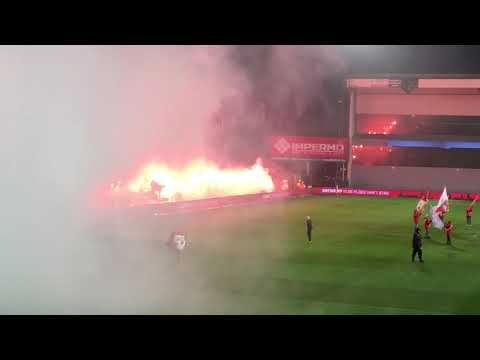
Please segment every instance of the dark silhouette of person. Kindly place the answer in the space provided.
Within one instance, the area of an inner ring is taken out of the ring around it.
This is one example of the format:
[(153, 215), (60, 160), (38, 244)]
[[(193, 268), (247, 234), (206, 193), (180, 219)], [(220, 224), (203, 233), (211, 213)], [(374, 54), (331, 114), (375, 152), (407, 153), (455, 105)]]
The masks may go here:
[(312, 221), (310, 217), (311, 216), (307, 216), (306, 218), (306, 222), (307, 230), (308, 241), (311, 241), (312, 230), (313, 228)]
[(416, 261), (415, 260), (415, 256), (418, 254), (419, 259), (422, 264), (424, 262), (422, 256), (422, 240), (420, 232), (420, 229), (417, 227), (414, 232), (412, 244), (413, 251), (412, 254), (412, 262)]

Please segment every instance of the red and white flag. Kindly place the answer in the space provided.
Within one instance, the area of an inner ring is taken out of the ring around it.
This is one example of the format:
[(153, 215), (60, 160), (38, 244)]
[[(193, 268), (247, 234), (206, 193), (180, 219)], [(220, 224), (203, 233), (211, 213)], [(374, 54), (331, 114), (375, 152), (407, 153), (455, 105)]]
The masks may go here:
[(440, 230), (444, 228), (444, 224), (442, 220), (439, 215), (440, 213), (444, 213), (448, 211), (449, 207), (448, 198), (446, 187), (445, 186), (442, 194), (438, 201), (437, 205), (431, 208), (431, 214), (432, 222), (435, 228), (440, 229)]
[(445, 186), (442, 194), (440, 198), (436, 207), (437, 209), (439, 208), (441, 208), (445, 211), (443, 212), (448, 212), (449, 209), (448, 196), (446, 187)]

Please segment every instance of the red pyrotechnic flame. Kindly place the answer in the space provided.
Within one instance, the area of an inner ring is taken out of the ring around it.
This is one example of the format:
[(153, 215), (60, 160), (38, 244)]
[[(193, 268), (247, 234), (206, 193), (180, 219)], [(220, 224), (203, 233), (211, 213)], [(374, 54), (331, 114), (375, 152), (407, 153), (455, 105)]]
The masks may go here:
[(173, 201), (180, 199), (185, 200), (191, 200), (215, 197), (241, 195), (274, 191), (274, 185), (271, 177), (262, 165), (261, 159), (258, 159), (254, 165), (248, 168), (231, 168), (221, 169), (216, 164), (203, 159), (199, 159), (182, 168), (173, 168), (163, 163), (151, 163), (141, 169), (138, 174), (124, 185), (123, 194), (140, 195), (154, 192), (158, 198)]

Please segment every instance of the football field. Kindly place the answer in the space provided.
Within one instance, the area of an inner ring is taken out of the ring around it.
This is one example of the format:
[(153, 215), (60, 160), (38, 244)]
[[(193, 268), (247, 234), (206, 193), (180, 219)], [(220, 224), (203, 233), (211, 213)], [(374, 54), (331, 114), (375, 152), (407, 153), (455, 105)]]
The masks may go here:
[[(411, 248), (413, 229), (411, 215), (418, 199), (391, 199), (348, 197), (317, 197), (307, 198), (207, 211), (181, 215), (152, 217), (148, 222), (124, 224), (133, 233), (137, 231), (153, 240), (164, 241), (172, 230), (184, 230), (189, 234), (188, 242), (178, 264), (173, 254), (163, 258), (178, 285), (161, 295), (170, 299), (168, 305), (151, 305), (138, 311), (144, 313), (215, 314), (480, 314), (480, 229), (474, 214), (472, 227), (465, 225), (464, 211), (467, 201), (452, 201), (446, 218), (453, 221), (454, 227), (451, 246), (447, 245), (444, 232), (431, 228), (431, 240), (424, 239), (423, 251), (425, 263), (411, 262)], [(307, 242), (304, 220), (306, 215), (311, 215), (314, 226), (312, 243)], [(162, 292), (160, 283), (158, 291)]]

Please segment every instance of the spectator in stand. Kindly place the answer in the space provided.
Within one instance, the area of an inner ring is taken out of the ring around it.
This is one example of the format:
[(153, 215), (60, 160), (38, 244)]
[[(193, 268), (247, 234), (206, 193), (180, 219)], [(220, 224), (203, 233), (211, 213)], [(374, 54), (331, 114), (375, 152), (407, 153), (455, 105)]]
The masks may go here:
[(453, 225), (451, 221), (449, 220), (445, 226), (445, 230), (447, 238), (447, 244), (451, 244), (451, 235), (453, 227)]

